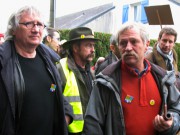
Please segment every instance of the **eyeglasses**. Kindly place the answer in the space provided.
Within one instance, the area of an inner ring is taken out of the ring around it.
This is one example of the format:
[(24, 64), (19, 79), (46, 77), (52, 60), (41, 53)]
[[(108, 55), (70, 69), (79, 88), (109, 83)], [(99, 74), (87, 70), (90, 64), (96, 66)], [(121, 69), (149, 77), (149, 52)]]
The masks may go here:
[(36, 26), (41, 30), (45, 28), (46, 27), (43, 23), (37, 22), (36, 24), (32, 21), (30, 22), (18, 23), (24, 25), (29, 29), (35, 28), (33, 27)]

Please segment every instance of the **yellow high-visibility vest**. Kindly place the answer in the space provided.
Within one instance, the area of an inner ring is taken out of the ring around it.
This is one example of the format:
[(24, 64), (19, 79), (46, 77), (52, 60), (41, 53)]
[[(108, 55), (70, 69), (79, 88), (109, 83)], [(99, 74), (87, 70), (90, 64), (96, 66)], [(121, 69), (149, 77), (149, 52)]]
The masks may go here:
[(66, 83), (63, 94), (67, 100), (72, 106), (73, 108), (74, 118), (73, 122), (69, 125), (68, 126), (68, 131), (72, 133), (75, 133), (82, 132), (84, 123), (82, 107), (81, 101), (77, 84), (75, 76), (73, 72), (68, 69), (67, 58), (64, 58), (60, 60), (60, 62), (62, 66), (64, 73), (66, 77)]

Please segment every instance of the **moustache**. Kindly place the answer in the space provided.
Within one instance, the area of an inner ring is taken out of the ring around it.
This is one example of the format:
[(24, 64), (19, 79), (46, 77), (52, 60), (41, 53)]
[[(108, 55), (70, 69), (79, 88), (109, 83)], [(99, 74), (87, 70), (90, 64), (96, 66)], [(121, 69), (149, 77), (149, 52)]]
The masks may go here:
[(135, 56), (137, 58), (138, 57), (136, 53), (134, 52), (124, 52), (126, 53), (122, 54), (122, 58), (123, 56), (124, 58), (130, 56)]
[(87, 57), (87, 58), (91, 57), (95, 57), (95, 53), (91, 53), (93, 54), (89, 54)]

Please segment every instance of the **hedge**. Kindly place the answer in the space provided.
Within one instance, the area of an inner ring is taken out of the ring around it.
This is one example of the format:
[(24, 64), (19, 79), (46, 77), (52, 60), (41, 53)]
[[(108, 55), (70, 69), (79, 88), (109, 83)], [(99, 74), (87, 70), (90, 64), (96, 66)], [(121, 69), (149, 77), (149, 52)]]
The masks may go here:
[[(99, 38), (101, 41), (102, 42), (97, 42), (97, 43), (95, 47), (95, 57), (93, 61), (92, 60), (92, 64), (93, 66), (98, 58), (103, 56), (104, 57), (108, 55), (109, 51), (109, 44), (111, 43), (109, 43), (111, 35), (111, 34), (104, 33), (98, 32), (94, 32), (94, 34), (95, 38)], [(62, 40), (64, 39), (69, 40), (68, 38), (68, 34), (70, 30), (69, 29), (65, 29), (63, 30), (59, 30), (59, 32), (61, 36), (61, 40)], [(175, 48), (176, 51), (178, 55), (178, 69), (180, 72), (180, 43), (176, 43)], [(153, 46), (157, 40), (151, 39), (150, 42), (150, 46)]]

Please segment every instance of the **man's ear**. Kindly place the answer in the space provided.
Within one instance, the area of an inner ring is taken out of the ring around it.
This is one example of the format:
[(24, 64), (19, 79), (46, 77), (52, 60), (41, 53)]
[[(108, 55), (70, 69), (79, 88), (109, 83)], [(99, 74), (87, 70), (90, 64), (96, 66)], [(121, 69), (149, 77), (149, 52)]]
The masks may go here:
[(75, 43), (73, 44), (72, 45), (72, 50), (76, 53), (80, 52), (79, 51), (79, 45)]
[(147, 48), (150, 44), (150, 40), (149, 39), (146, 43)]
[(48, 42), (52, 42), (52, 38), (49, 36), (46, 37), (46, 38)]
[(146, 43), (146, 47), (145, 52), (147, 51), (149, 44), (150, 46), (150, 41), (149, 39)]

